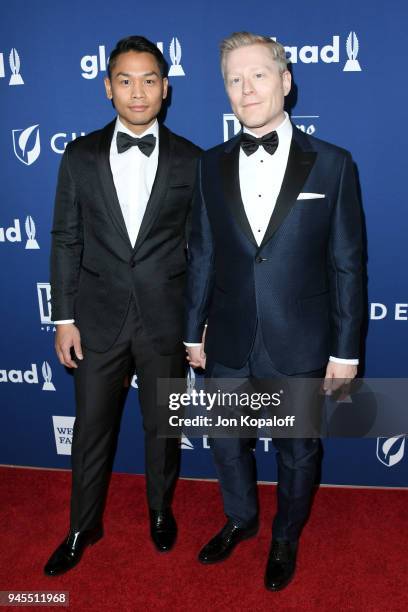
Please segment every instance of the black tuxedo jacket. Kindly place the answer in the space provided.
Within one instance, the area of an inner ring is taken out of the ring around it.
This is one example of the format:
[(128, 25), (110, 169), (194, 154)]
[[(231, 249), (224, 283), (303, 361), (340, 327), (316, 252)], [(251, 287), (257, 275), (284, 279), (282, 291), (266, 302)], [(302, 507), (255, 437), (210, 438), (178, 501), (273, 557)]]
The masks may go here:
[[(285, 374), (308, 372), (325, 367), (330, 355), (342, 358), (358, 358), (362, 307), (362, 235), (360, 210), (351, 155), (343, 149), (306, 135), (294, 127), (288, 162), (282, 186), (262, 244), (257, 246), (245, 213), (239, 186), (239, 136), (204, 153), (200, 163), (193, 208), (192, 231), (190, 238), (185, 341), (200, 343), (204, 325), (208, 321), (205, 350), (209, 359), (233, 368), (242, 367), (249, 357), (257, 325), (261, 326), (264, 342), (275, 368)], [(320, 198), (298, 199), (300, 192), (325, 196)]]
[(109, 159), (111, 142), (115, 125), (115, 120), (104, 128), (69, 143), (63, 156), (59, 173), (52, 233), (51, 274), (52, 320), (74, 319), (80, 331), (83, 344), (96, 352), (104, 352), (112, 346), (118, 336), (126, 315), (131, 294), (135, 295), (138, 308), (145, 329), (160, 354), (170, 354), (179, 349), (182, 341), (183, 304), (186, 264), (186, 225), (190, 210), (199, 148), (187, 140), (172, 133), (165, 126), (160, 126), (158, 168), (150, 197), (135, 246), (131, 245), (114, 185)]

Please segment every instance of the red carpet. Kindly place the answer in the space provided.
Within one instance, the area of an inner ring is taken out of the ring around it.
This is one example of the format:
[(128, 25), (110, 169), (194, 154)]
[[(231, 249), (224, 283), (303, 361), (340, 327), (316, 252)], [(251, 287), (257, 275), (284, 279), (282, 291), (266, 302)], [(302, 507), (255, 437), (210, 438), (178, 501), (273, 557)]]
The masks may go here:
[(241, 544), (229, 560), (215, 566), (202, 566), (195, 560), (198, 551), (224, 522), (217, 483), (181, 480), (177, 488), (174, 509), (179, 525), (179, 537), (175, 551), (163, 555), (157, 554), (149, 540), (143, 477), (118, 474), (113, 475), (105, 517), (105, 538), (86, 551), (81, 564), (64, 576), (52, 579), (42, 575), (42, 568), (49, 555), (64, 536), (68, 522), (70, 474), (65, 472), (7, 468), (0, 468), (1, 501), (0, 570), (0, 590), (62, 590), (70, 593), (70, 611), (138, 612), (142, 610), (193, 611), (309, 611), (351, 611), (405, 612), (408, 608), (408, 533), (407, 524), (408, 496), (407, 491), (321, 488), (316, 496), (311, 517), (302, 537), (295, 580), (282, 592), (270, 593), (263, 588), (263, 574), (269, 546), (270, 526), (275, 506), (275, 486), (260, 486), (261, 528), (257, 537)]

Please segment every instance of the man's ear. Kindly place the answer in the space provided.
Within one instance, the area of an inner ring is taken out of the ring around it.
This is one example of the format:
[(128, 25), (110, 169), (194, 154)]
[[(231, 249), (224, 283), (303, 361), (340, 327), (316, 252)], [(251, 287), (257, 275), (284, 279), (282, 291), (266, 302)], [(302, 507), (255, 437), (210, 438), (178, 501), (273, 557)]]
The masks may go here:
[(162, 98), (163, 100), (167, 98), (168, 90), (168, 79), (167, 77), (163, 77), (163, 94)]
[(112, 93), (111, 82), (109, 78), (107, 77), (104, 78), (104, 82), (107, 98), (111, 100), (112, 100), (113, 96)]
[(292, 79), (291, 74), (289, 70), (285, 70), (282, 74), (282, 80), (284, 96), (288, 95), (291, 89)]

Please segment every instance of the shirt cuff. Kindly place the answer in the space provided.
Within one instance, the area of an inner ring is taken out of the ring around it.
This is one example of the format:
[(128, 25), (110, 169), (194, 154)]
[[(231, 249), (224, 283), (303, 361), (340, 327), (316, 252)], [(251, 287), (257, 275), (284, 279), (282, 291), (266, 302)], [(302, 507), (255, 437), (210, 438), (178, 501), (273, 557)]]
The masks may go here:
[(330, 356), (329, 359), (329, 361), (336, 363), (342, 364), (353, 365), (358, 365), (359, 363), (359, 359), (347, 359)]
[(192, 343), (184, 342), (184, 345), (187, 347), (194, 347), (201, 346), (202, 343)]
[(54, 321), (53, 323), (57, 325), (60, 324), (68, 324), (73, 323), (76, 321), (72, 319), (70, 320), (62, 320)]

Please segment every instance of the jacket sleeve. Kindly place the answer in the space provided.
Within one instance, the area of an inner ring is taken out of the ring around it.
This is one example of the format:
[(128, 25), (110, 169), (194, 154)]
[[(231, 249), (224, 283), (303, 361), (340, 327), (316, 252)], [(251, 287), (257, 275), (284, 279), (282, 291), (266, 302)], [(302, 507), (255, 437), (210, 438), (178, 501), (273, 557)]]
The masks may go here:
[(338, 192), (332, 215), (328, 251), (332, 336), (330, 354), (342, 359), (354, 359), (359, 357), (360, 339), (363, 305), (362, 276), (362, 228), (361, 211), (352, 159), (350, 154), (346, 152), (340, 175)]
[(51, 294), (52, 320), (74, 319), (74, 302), (78, 289), (79, 276), (83, 245), (83, 232), (81, 211), (70, 166), (70, 145), (68, 145), (61, 161), (58, 178), (53, 219), (51, 255), (50, 262)]
[(203, 192), (202, 177), (202, 161), (200, 160), (197, 171), (197, 176), (193, 201), (191, 230), (188, 246), (188, 260), (186, 294), (186, 320), (184, 341), (190, 343), (201, 343), (203, 331), (207, 318), (213, 288), (214, 272), (214, 248), (212, 234)]

